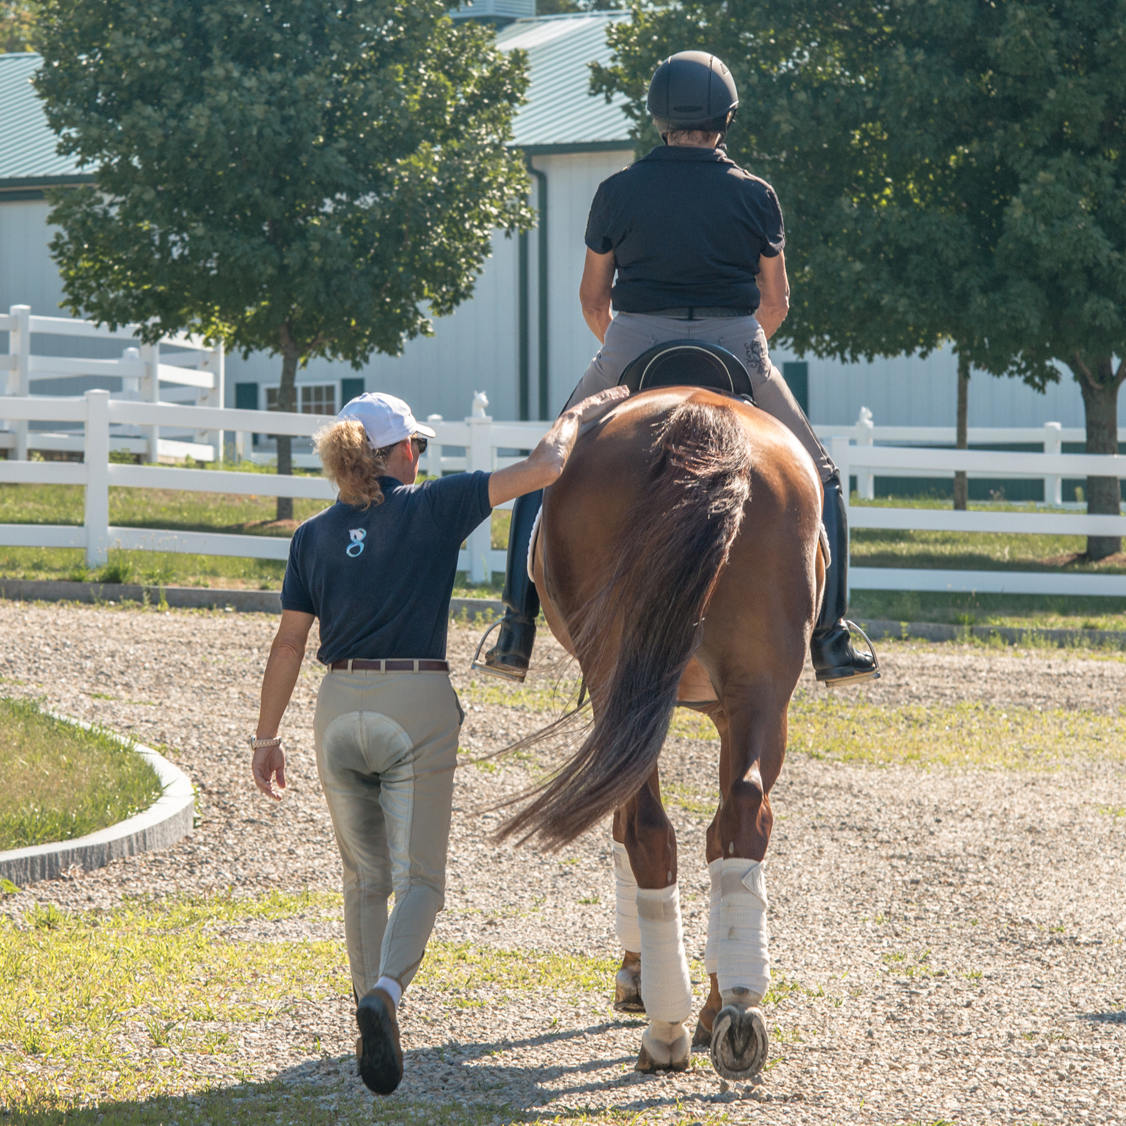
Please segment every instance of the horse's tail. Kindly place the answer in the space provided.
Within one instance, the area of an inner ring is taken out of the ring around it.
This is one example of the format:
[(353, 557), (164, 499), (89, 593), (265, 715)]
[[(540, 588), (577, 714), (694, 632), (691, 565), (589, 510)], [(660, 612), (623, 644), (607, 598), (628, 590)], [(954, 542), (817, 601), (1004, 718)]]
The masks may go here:
[(686, 401), (656, 427), (647, 493), (621, 534), (616, 569), (594, 604), (584, 609), (581, 624), (571, 636), (583, 667), (594, 665), (615, 621), (621, 621), (620, 641), (608, 681), (596, 695), (596, 716), (582, 745), (527, 807), (501, 827), (500, 835), (539, 835), (552, 846), (568, 843), (639, 791), (654, 770), (675, 708), (679, 681), (699, 641), (707, 605), (740, 527), (750, 492), (750, 451), (745, 431), (731, 409)]

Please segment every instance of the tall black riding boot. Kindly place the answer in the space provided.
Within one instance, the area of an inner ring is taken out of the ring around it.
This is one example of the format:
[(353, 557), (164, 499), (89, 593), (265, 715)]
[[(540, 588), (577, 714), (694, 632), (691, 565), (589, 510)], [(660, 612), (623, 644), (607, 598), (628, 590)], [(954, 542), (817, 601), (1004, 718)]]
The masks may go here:
[[(839, 475), (834, 475), (824, 486), (824, 506), (823, 521), (829, 541), (831, 560), (826, 576), (826, 589), (820, 614), (811, 639), (811, 657), (817, 680), (831, 687), (862, 682), (880, 677), (878, 660), (867, 638), (860, 629), (846, 619), (847, 605), (848, 533), (846, 506)], [(857, 651), (851, 642), (850, 627), (857, 630), (868, 644), (869, 652), (863, 653)]]
[(528, 670), (535, 634), (540, 602), (535, 586), (528, 573), (527, 562), (532, 532), (543, 494), (542, 490), (516, 498), (512, 512), (506, 567), (506, 578), (502, 596), (506, 610), (500, 626), (497, 642), (487, 653), (483, 662), (474, 661), (472, 667), (480, 671), (519, 682), (523, 681)]

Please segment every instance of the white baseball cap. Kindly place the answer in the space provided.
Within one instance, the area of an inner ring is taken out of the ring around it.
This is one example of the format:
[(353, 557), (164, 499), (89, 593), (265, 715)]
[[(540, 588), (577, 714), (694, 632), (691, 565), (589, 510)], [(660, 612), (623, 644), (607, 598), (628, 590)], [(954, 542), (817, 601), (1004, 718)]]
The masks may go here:
[(407, 402), (388, 394), (375, 392), (362, 394), (346, 404), (337, 416), (337, 421), (356, 420), (363, 424), (371, 449), (380, 449), (397, 444), (407, 438), (418, 434), (431, 438), (436, 437), (435, 430), (417, 423)]

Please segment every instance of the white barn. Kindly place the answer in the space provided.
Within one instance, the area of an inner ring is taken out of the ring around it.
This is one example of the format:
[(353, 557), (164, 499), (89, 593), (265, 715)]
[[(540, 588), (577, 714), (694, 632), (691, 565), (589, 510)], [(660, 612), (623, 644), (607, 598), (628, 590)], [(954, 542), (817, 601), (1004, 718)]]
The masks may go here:
[[(298, 374), (302, 410), (330, 413), (360, 390), (387, 390), (409, 400), (420, 417), (434, 412), (453, 419), (467, 414), (474, 391), (486, 392), (494, 418), (552, 418), (584, 370), (597, 345), (580, 315), (577, 293), (584, 255), (583, 235), (589, 203), (599, 182), (634, 159), (622, 106), (588, 94), (589, 62), (610, 60), (605, 34), (611, 22), (631, 18), (624, 11), (535, 18), (533, 0), (479, 0), (457, 14), (495, 21), (500, 48), (527, 50), (531, 67), (530, 97), (516, 119), (514, 145), (525, 153), (532, 174), (539, 227), (528, 236), (508, 238), (498, 233), (472, 299), (447, 318), (435, 320), (435, 336), (409, 342), (400, 357), (377, 355), (358, 373), (346, 364), (316, 360)], [(0, 309), (28, 303), (36, 314), (56, 315), (63, 288), (47, 248), (51, 236), (44, 187), (90, 180), (55, 151), (55, 141), (28, 80), (41, 63), (37, 55), (0, 55)], [(774, 357), (816, 424), (850, 424), (866, 405), (881, 425), (954, 425), (956, 366), (951, 353), (847, 364), (777, 351)], [(1084, 425), (1079, 389), (1068, 376), (1042, 396), (1017, 381), (981, 376), (970, 382), (971, 426), (1038, 426), (1051, 419), (1067, 427)], [(225, 364), (227, 405), (266, 408), (280, 373), (280, 358), (257, 353), (246, 360), (231, 355)], [(789, 230), (791, 243), (801, 238), (800, 230)], [(1119, 420), (1126, 427), (1126, 395)], [(65, 341), (59, 340), (58, 354), (67, 354)]]

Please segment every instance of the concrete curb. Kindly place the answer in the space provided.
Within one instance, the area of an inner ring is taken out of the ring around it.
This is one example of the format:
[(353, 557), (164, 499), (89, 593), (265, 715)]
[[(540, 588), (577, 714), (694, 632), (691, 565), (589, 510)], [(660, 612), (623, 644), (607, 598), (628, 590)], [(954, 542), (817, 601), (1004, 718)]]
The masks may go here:
[[(123, 821), (92, 834), (66, 841), (0, 852), (0, 879), (6, 879), (22, 888), (34, 882), (57, 878), (76, 865), (86, 870), (104, 867), (112, 860), (170, 846), (193, 832), (194, 793), (191, 781), (186, 774), (153, 749), (114, 736), (150, 761), (163, 786), (163, 795), (146, 810)], [(56, 718), (89, 730), (92, 725), (50, 712)]]
[(0, 599), (29, 601), (69, 601), (87, 603), (128, 601), (158, 605), (164, 600), (169, 607), (183, 608), (224, 609), (230, 606), (233, 610), (279, 614), (281, 609), (279, 591), (228, 590), (188, 587), (167, 587), (133, 584), (109, 584), (55, 580), (16, 580), (0, 579)]
[[(0, 579), (0, 598), (16, 601), (68, 601), (85, 603), (126, 602), (146, 603), (156, 606), (163, 600), (170, 608), (231, 609), (236, 611), (281, 614), (280, 593), (276, 591), (229, 590), (187, 587), (165, 587), (134, 584), (106, 584), (57, 580), (14, 580)], [(503, 603), (498, 599), (455, 598), (451, 600), (450, 613), (456, 617), (464, 614), (471, 618), (490, 613), (497, 617), (504, 613)]]
[[(0, 580), (0, 599), (33, 601), (120, 602), (130, 601), (160, 605), (162, 595), (168, 607), (218, 609), (276, 614), (281, 612), (279, 592), (72, 582), (57, 580)], [(1082, 645), (1126, 647), (1126, 631), (1066, 629), (1022, 629), (1011, 627), (978, 626), (968, 627), (936, 623), (903, 623), (895, 621), (871, 619), (859, 622), (873, 640), (894, 639), (941, 641), (958, 641), (968, 636), (983, 640), (999, 638), (1011, 644), (1031, 641), (1066, 646)], [(453, 617), (501, 616), (505, 609), (500, 599), (454, 598), (449, 605)]]

